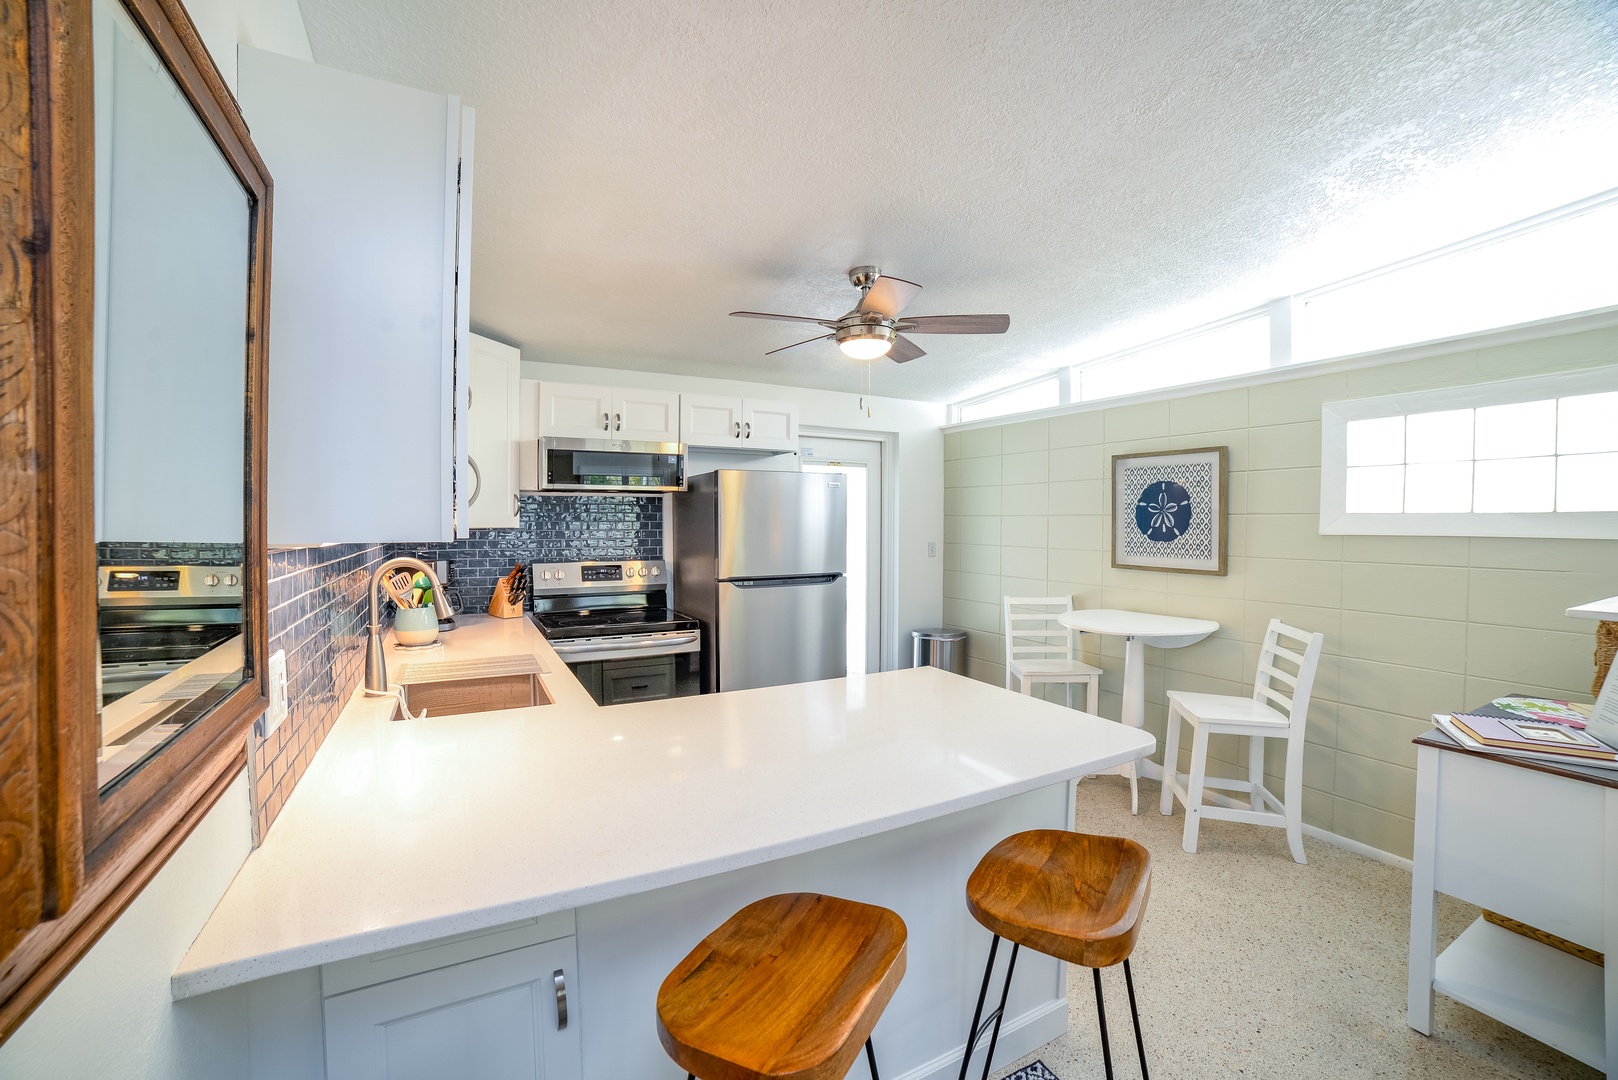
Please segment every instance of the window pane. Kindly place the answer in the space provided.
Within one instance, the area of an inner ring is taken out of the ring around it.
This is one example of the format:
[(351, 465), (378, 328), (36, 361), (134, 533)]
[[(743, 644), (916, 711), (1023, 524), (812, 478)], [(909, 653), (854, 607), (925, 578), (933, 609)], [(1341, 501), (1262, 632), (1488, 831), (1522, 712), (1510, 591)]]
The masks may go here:
[(1412, 465), (1406, 466), (1405, 513), (1470, 513), (1472, 500), (1472, 463), (1467, 461)]
[(1397, 464), (1404, 462), (1405, 436), (1405, 416), (1394, 416), (1381, 418), (1349, 421), (1346, 426), (1347, 442), (1347, 466), (1363, 466)]
[(1473, 410), (1467, 409), (1409, 415), (1406, 419), (1406, 461), (1412, 463), (1466, 461), (1472, 459), (1473, 443)]
[(1618, 304), (1618, 276), (1611, 272), (1612, 253), (1618, 249), (1618, 202), (1477, 248), (1440, 257), (1340, 288), (1308, 300), (1304, 306), (1299, 359), (1309, 360), (1376, 350)]
[(1558, 452), (1562, 454), (1579, 454), (1618, 450), (1618, 392), (1605, 393), (1562, 398), (1558, 403)]
[(1404, 508), (1404, 465), (1356, 467), (1348, 468), (1345, 496), (1345, 508), (1348, 513), (1401, 513)]
[(1559, 457), (1558, 465), (1556, 509), (1560, 512), (1583, 512), (1618, 511), (1618, 453), (1603, 453)]
[(1091, 400), (1210, 380), (1262, 370), (1270, 365), (1269, 319), (1266, 314), (1222, 327), (1208, 332), (1130, 354), (1119, 359), (1076, 371), (1080, 400)]
[(1555, 510), (1556, 458), (1547, 457), (1477, 461), (1475, 468), (1475, 491), (1473, 511), (1477, 513), (1533, 513), (1550, 512)]
[(1557, 422), (1557, 405), (1554, 399), (1484, 407), (1476, 409), (1475, 428), (1475, 457), (1479, 459), (1536, 457), (1555, 453)]
[(1018, 413), (1056, 407), (1061, 404), (1059, 379), (1053, 377), (1047, 380), (1014, 389), (982, 401), (961, 406), (960, 413), (961, 423)]

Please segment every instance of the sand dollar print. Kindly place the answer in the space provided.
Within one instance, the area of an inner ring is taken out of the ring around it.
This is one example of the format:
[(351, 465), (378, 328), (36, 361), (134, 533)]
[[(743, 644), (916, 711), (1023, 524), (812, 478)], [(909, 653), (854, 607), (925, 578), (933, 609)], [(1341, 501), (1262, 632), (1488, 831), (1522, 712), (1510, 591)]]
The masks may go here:
[(1178, 539), (1190, 525), (1193, 517), (1193, 506), (1190, 494), (1184, 486), (1172, 480), (1159, 480), (1148, 485), (1142, 492), (1135, 509), (1136, 526), (1144, 537), (1154, 542), (1167, 543)]

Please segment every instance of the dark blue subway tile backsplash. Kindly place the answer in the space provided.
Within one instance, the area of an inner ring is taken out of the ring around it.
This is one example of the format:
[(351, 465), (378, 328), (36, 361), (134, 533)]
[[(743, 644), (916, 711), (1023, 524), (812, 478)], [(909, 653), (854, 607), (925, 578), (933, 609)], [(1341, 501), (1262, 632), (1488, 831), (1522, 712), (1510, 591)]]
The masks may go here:
[(287, 660), (289, 716), (259, 750), (253, 784), (260, 836), (265, 832), (362, 678), (368, 613), (368, 589), (372, 574), (389, 553), (385, 545), (340, 544), (320, 547), (271, 550), (267, 558), (268, 654), (284, 650)]
[(241, 566), (244, 560), (243, 546), (239, 544), (221, 543), (205, 544), (178, 542), (101, 542), (96, 545), (97, 565), (154, 566), (194, 565), (221, 566)]
[(486, 609), (497, 581), (519, 564), (663, 558), (663, 517), (661, 496), (611, 495), (524, 495), (520, 497), (520, 526), (509, 529), (475, 529), (468, 540), (445, 544), (393, 544), (392, 553), (413, 555), (426, 561), (449, 560), (452, 567), (448, 587), (458, 610), (480, 613)]

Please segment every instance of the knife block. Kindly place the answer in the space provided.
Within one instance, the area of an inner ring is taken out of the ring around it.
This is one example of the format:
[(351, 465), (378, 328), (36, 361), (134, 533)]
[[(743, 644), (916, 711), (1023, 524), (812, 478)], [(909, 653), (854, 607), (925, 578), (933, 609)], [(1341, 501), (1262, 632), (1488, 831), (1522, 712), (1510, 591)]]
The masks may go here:
[(520, 618), (523, 614), (523, 600), (526, 596), (526, 589), (519, 593), (516, 601), (509, 600), (503, 582), (497, 585), (495, 593), (491, 598), (487, 611), (489, 615), (500, 618)]

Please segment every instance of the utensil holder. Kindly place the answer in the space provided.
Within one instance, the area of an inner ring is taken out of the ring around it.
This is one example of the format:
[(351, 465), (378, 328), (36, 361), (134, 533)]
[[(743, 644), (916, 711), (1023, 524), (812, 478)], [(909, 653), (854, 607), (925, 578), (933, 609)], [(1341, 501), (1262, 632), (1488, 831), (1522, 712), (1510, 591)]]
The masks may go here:
[(398, 644), (408, 646), (418, 646), (431, 644), (438, 639), (438, 622), (435, 610), (431, 605), (414, 608), (401, 607), (396, 610), (394, 618), (394, 629), (395, 639)]

